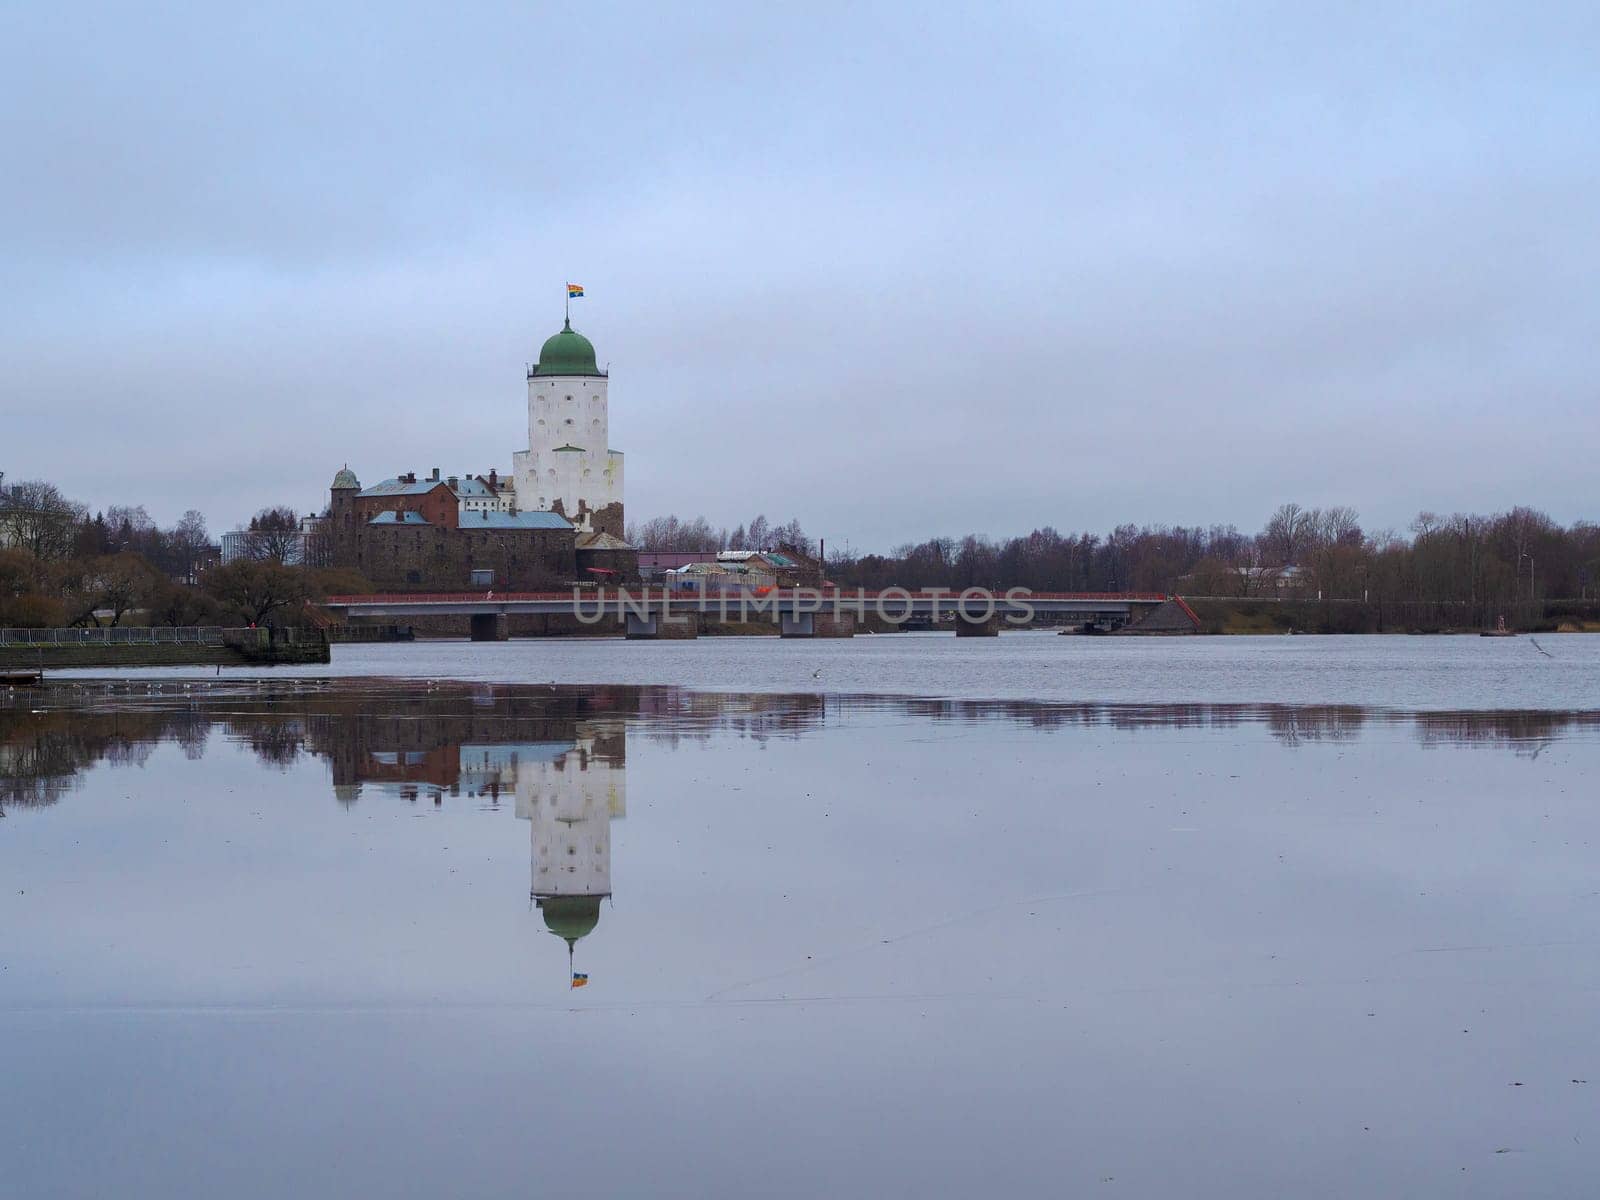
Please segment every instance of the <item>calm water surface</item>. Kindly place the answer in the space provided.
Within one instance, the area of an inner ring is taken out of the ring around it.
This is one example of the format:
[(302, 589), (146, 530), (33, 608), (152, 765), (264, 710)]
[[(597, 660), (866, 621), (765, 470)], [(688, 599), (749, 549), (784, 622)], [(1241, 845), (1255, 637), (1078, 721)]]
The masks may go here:
[[(1161, 643), (1020, 636), (988, 642), (887, 638), (840, 643), (703, 642), (693, 647), (524, 643), (341, 650), (338, 678), (78, 680), (0, 703), (0, 1193), (29, 1197), (676, 1195), (1585, 1196), (1600, 1178), (1595, 1007), (1600, 994), (1600, 708), (1575, 703), (1593, 674), (1596, 638), (1543, 638), (1550, 660), (1520, 639), (1287, 639)], [(516, 676), (672, 662), (711, 687), (566, 686), (361, 678), (400, 661), (464, 677), (520, 662)], [(1057, 682), (1058, 699), (969, 700), (881, 694), (966, 670), (972, 695), (1021, 691), (1006, 662)], [(836, 688), (781, 686), (816, 661)]]
[[(942, 633), (864, 636), (843, 640), (783, 640), (767, 637), (720, 637), (681, 642), (548, 638), (495, 643), (444, 641), (334, 647), (332, 667), (304, 668), (302, 675), (417, 676), (498, 682), (671, 684), (712, 690), (854, 692), (993, 698), (1155, 702), (1336, 703), (1428, 708), (1600, 708), (1600, 633), (1490, 639), (1471, 636), (1230, 637), (1156, 638), (1059, 636), (1030, 630), (990, 639), (961, 639)], [(213, 667), (145, 674), (198, 678), (214, 674)], [(285, 668), (234, 673), (283, 678)]]

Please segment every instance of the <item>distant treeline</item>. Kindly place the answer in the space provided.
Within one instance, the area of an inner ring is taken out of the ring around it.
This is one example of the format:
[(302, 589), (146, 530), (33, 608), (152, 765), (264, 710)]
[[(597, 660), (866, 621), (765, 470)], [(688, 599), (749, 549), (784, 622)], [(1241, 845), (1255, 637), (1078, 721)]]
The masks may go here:
[[(1040, 591), (1156, 591), (1220, 597), (1276, 597), (1507, 604), (1520, 600), (1589, 597), (1600, 571), (1600, 527), (1583, 520), (1565, 528), (1541, 511), (1522, 506), (1494, 515), (1420, 513), (1406, 533), (1365, 531), (1353, 507), (1305, 508), (1293, 503), (1280, 505), (1258, 533), (1245, 533), (1233, 526), (1119, 526), (1106, 535), (1060, 532), (1048, 526), (1002, 541), (979, 535), (935, 538), (899, 547), (889, 554), (857, 554), (829, 545), (825, 572), (830, 580), (848, 587), (1027, 587)], [(737, 548), (701, 519), (686, 522), (664, 517), (629, 530), (654, 535), (641, 548), (668, 550)], [(806, 548), (814, 547), (795, 521), (782, 529), (782, 539)], [(758, 548), (744, 526), (745, 548)], [(781, 531), (763, 529), (772, 545)]]
[(704, 516), (684, 520), (672, 515), (627, 525), (626, 540), (638, 549), (648, 551), (709, 552), (727, 550), (755, 550), (775, 548), (778, 544), (787, 544), (810, 555), (816, 549), (796, 518), (785, 525), (772, 523), (762, 514), (734, 528), (712, 526)]

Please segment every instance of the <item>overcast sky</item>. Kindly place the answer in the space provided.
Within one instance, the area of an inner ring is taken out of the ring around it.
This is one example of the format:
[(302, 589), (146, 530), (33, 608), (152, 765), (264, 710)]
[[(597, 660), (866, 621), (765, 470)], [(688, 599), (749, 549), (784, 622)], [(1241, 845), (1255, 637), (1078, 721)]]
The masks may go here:
[(573, 317), (611, 367), (612, 446), (626, 452), (628, 516), (701, 515), (732, 526), (759, 511), (862, 550), (942, 533), (1105, 529), (1120, 521), (1259, 525), (1279, 501), (1356, 506), (1368, 528), (1405, 527), (1417, 511), (1542, 506), (1563, 522), (1594, 517), (1600, 352), (1600, 5), (1227, 6), (587, 4), (305, 6), (7, 4), (0, 12), (0, 471), (50, 479), (92, 506), (142, 502), (163, 524), (198, 506), (220, 532), (269, 502), (321, 509), (333, 474), (346, 460), (367, 483), (406, 469), (505, 470), (526, 440), (525, 363), (560, 325), (564, 281), (586, 285)]

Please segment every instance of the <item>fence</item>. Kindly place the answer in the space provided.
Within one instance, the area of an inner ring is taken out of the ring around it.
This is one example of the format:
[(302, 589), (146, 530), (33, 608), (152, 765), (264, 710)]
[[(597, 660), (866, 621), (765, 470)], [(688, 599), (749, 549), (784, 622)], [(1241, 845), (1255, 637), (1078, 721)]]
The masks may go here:
[(228, 630), (221, 627), (119, 627), (92, 628), (0, 628), (0, 645), (57, 645), (162, 644), (223, 645), (227, 634), (242, 635), (250, 631), (242, 630)]

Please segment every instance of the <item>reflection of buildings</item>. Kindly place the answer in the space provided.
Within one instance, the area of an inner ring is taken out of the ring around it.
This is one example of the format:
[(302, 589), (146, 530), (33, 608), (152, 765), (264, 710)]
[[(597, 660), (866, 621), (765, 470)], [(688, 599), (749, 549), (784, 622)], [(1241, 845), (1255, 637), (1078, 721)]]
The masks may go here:
[(535, 760), (516, 775), (516, 817), (530, 821), (531, 859), (531, 896), (542, 914), (547, 929), (567, 943), (570, 959), (577, 942), (597, 926), (602, 901), (612, 894), (610, 822), (625, 815), (625, 726), (620, 722), (580, 723), (576, 742), (558, 756)]
[(568, 944), (569, 963), (578, 941), (597, 927), (602, 901), (611, 894), (610, 821), (625, 815), (626, 712), (604, 709), (590, 717), (587, 704), (572, 702), (532, 715), (491, 692), (481, 705), (447, 718), (419, 721), (378, 714), (364, 718), (339, 739), (334, 774), (336, 795), (345, 803), (355, 802), (365, 785), (414, 801), (425, 795), (440, 805), (445, 795), (486, 799), (492, 806), (510, 798), (517, 818), (530, 822), (531, 896), (548, 930)]

